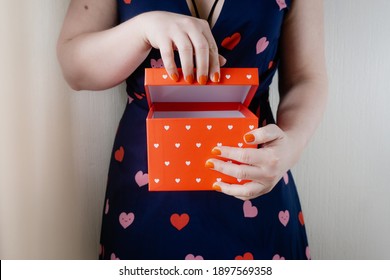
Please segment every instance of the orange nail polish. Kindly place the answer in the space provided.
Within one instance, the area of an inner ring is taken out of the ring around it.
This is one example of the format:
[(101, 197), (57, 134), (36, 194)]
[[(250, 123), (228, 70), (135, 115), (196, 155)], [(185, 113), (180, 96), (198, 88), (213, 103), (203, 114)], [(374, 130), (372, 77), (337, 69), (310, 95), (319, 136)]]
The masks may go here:
[(213, 169), (214, 168), (214, 164), (212, 162), (208, 161), (206, 161), (205, 166), (207, 168)]
[(210, 152), (214, 155), (221, 155), (221, 151), (219, 149), (215, 148)]
[(204, 85), (207, 83), (208, 77), (205, 75), (201, 75), (199, 78), (199, 84)]
[(194, 76), (193, 75), (189, 75), (185, 77), (187, 78), (185, 79), (187, 83), (192, 84), (194, 81)]
[(253, 134), (249, 133), (250, 134), (246, 134), (244, 137), (245, 141), (248, 143), (254, 142), (255, 140), (255, 136)]
[(171, 79), (176, 82), (180, 79), (179, 78), (177, 74), (175, 73), (174, 72), (171, 76)]
[(215, 84), (216, 83), (220, 82), (220, 76), (219, 72), (218, 72), (214, 73), (214, 74), (212, 78), (212, 80)]
[(216, 191), (221, 192), (222, 190), (220, 186), (215, 184), (211, 187)]

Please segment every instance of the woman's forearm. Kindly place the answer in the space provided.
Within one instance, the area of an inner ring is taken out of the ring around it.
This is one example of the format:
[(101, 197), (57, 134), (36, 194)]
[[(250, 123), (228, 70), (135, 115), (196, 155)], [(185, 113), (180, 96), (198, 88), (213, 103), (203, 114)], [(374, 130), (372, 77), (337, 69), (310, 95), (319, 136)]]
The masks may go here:
[(65, 77), (67, 81), (73, 89), (78, 90), (86, 89), (91, 90), (103, 90), (115, 86), (124, 80), (139, 66), (149, 53), (151, 48), (144, 39), (141, 26), (142, 21), (136, 17), (115, 27), (101, 31), (84, 33), (77, 36), (59, 41), (57, 50), (60, 63)]
[(321, 120), (326, 107), (327, 95), (327, 82), (325, 77), (303, 80), (296, 84), (286, 91), (282, 96), (278, 107), (277, 118), (277, 125), (285, 132), (291, 136), (296, 140), (297, 150), (302, 151), (307, 144)]

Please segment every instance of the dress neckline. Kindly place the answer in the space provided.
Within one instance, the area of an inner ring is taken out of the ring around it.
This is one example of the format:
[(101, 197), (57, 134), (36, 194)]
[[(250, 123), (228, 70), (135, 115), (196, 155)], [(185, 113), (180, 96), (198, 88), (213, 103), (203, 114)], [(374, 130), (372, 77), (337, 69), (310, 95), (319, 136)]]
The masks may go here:
[[(223, 15), (226, 6), (226, 2), (229, 0), (224, 0), (219, 14), (214, 23), (211, 27), (210, 25), (210, 30), (211, 28), (212, 32), (219, 23), (222, 15)], [(185, 2), (186, 12), (191, 16), (196, 16), (194, 15), (193, 15), (189, 6), (187, 2), (187, 0), (182, 0)]]

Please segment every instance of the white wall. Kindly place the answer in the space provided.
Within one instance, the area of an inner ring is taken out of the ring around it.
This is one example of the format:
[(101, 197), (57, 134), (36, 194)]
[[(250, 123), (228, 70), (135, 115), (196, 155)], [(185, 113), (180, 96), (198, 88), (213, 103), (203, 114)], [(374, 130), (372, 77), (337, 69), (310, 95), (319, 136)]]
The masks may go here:
[[(55, 44), (68, 1), (54, 0), (16, 1), (0, 0), (0, 240), (0, 259), (90, 259), (97, 258), (101, 213), (111, 147), (117, 124), (123, 110), (125, 99), (123, 86), (104, 92), (72, 92), (63, 81), (55, 56)], [(390, 178), (390, 134), (389, 130), (390, 110), (386, 110), (390, 103), (390, 57), (387, 52), (390, 48), (390, 19), (386, 15), (390, 5), (388, 1), (345, 0), (341, 1), (325, 1), (326, 15), (326, 46), (330, 88), (329, 104), (324, 120), (298, 165), (294, 168), (295, 178), (299, 187), (309, 235), (312, 255), (316, 259), (390, 259), (390, 203), (390, 189), (386, 183)]]

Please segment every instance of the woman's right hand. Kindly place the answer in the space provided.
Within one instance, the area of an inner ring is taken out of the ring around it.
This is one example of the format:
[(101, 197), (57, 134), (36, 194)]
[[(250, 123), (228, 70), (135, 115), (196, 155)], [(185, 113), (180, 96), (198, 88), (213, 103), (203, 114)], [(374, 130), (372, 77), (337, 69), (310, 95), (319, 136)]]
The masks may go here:
[(196, 66), (196, 79), (201, 84), (206, 84), (209, 77), (212, 82), (219, 82), (220, 76), (220, 58), (218, 52), (218, 48), (207, 21), (193, 17), (184, 15), (161, 11), (155, 11), (142, 14), (138, 16), (142, 22), (144, 41), (152, 47), (160, 50), (165, 69), (171, 78), (176, 81), (180, 78), (174, 58), (174, 51), (177, 50), (179, 55), (182, 70), (184, 78), (188, 83), (193, 83), (194, 79), (194, 69)]

